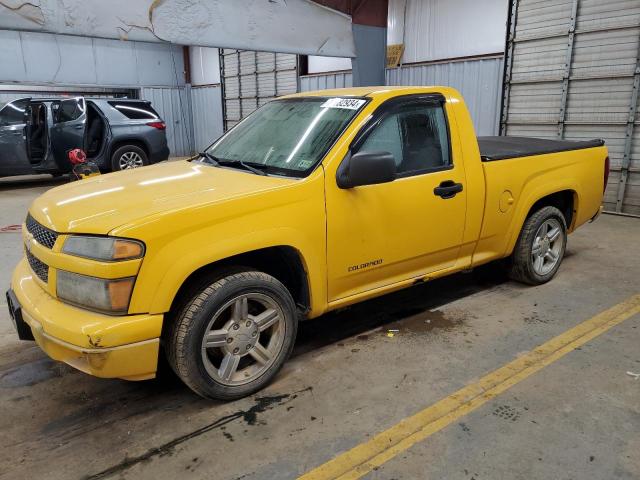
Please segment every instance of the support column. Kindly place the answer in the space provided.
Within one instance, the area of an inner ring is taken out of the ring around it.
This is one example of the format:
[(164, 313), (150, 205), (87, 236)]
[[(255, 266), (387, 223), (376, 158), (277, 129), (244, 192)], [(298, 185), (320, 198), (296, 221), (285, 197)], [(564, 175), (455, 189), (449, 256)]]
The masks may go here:
[(509, 11), (509, 16), (504, 69), (502, 105), (500, 128), (500, 135), (507, 135), (509, 106), (511, 90), (511, 80), (513, 68), (513, 58), (515, 50), (515, 45), (516, 41), (515, 34), (517, 19), (519, 0), (511, 0)]
[(385, 77), (386, 61), (386, 43), (387, 29), (381, 27), (353, 24), (353, 33), (356, 53), (356, 57), (351, 59), (352, 63), (352, 82), (353, 86), (385, 85), (386, 81)]
[(573, 51), (577, 18), (579, 2), (579, 0), (573, 0), (572, 9), (568, 33), (567, 49), (566, 51), (561, 98), (561, 104), (558, 123), (558, 138), (563, 139), (564, 135), (567, 102), (570, 78), (573, 59)]
[(640, 39), (639, 37), (634, 76), (634, 80), (633, 84), (626, 129), (624, 153), (621, 166), (620, 180), (618, 186), (616, 205), (616, 212), (621, 213), (623, 207), (629, 173), (631, 158), (634, 129), (636, 123), (635, 119), (637, 110), (640, 86)]
[(352, 79), (353, 86), (386, 85), (386, 59), (388, 0), (361, 0), (352, 10), (352, 28), (354, 40), (356, 57), (352, 58)]
[(355, 49), (355, 57), (351, 58), (352, 66), (353, 86), (386, 85), (386, 46), (388, 7), (388, 0), (315, 0), (315, 2), (351, 16), (353, 34)]

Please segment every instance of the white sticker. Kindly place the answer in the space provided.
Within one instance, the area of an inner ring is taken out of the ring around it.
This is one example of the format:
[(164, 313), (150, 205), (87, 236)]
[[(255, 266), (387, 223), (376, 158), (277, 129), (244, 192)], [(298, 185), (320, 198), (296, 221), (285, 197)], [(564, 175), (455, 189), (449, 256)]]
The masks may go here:
[(320, 107), (327, 108), (338, 108), (356, 110), (360, 108), (365, 102), (365, 99), (349, 98), (331, 98), (324, 102)]
[(299, 161), (297, 166), (301, 169), (305, 169), (305, 170), (312, 166), (313, 162), (312, 160), (302, 160), (300, 161)]

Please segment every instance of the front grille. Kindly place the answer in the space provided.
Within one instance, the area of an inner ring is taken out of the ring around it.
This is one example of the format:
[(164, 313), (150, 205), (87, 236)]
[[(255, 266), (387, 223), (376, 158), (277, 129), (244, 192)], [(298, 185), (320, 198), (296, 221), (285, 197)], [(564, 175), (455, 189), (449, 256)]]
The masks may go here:
[(26, 219), (26, 227), (28, 232), (33, 235), (34, 239), (39, 243), (47, 248), (52, 249), (59, 234), (43, 226), (34, 219), (29, 213)]
[(48, 283), (48, 273), (49, 267), (44, 263), (38, 259), (32, 254), (27, 250), (25, 250), (26, 256), (32, 270), (43, 282)]

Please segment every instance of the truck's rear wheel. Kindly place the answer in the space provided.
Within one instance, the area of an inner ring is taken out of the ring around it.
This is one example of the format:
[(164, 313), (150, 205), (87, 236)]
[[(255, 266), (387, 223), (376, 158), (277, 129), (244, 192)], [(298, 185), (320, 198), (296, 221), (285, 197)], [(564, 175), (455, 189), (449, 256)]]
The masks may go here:
[(294, 301), (286, 288), (275, 278), (262, 272), (246, 271), (226, 276), (201, 289), (190, 298), (172, 323), (167, 335), (167, 355), (170, 364), (179, 377), (194, 391), (204, 397), (227, 400), (244, 397), (264, 387), (280, 369), (292, 350), (297, 330), (297, 319)]
[(545, 283), (552, 279), (558, 270), (564, 256), (567, 241), (566, 222), (562, 213), (555, 207), (547, 206), (534, 213), (526, 220), (513, 253), (511, 261), (510, 275), (512, 279), (533, 285), (537, 285)]

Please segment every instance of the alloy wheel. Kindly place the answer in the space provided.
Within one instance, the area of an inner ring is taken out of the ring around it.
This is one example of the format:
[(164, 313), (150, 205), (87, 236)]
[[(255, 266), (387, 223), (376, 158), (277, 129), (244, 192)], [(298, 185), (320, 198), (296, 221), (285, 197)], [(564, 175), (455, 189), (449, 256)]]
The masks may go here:
[(283, 345), (285, 336), (285, 323), (283, 311), (273, 299), (261, 293), (249, 293), (237, 296), (226, 303), (217, 311), (209, 322), (202, 340), (201, 349), (202, 361), (207, 372), (216, 382), (228, 386), (234, 386), (248, 383), (260, 377), (270, 366), (276, 358)]
[(542, 276), (546, 275), (554, 269), (559, 262), (562, 251), (564, 239), (564, 234), (562, 226), (558, 220), (554, 218), (549, 218), (539, 227), (535, 235), (531, 252), (533, 269), (537, 274)]
[(137, 168), (143, 166), (144, 164), (142, 157), (137, 152), (129, 151), (122, 154), (119, 159), (119, 164), (120, 170)]

